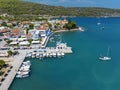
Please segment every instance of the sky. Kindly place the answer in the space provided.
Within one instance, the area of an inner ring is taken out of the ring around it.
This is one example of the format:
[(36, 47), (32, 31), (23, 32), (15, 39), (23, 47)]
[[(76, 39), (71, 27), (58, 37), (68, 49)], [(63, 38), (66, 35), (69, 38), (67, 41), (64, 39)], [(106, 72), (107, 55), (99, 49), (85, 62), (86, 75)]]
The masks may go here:
[(38, 3), (50, 5), (58, 6), (73, 7), (101, 7), (112, 8), (116, 8), (120, 9), (120, 0), (25, 0), (28, 1), (37, 2)]

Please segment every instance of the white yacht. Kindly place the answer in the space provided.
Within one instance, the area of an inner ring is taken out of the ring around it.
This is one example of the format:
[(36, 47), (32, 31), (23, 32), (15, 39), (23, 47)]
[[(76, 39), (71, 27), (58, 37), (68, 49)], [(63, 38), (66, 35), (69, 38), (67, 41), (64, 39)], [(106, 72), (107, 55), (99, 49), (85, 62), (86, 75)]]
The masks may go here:
[(26, 61), (22, 63), (22, 65), (18, 71), (16, 77), (18, 78), (22, 78), (30, 76), (29, 75), (31, 63), (30, 61)]
[(103, 61), (111, 60), (111, 57), (107, 56), (109, 55), (109, 49), (108, 47), (108, 51), (106, 56), (102, 56), (98, 58), (101, 60), (105, 60)]
[(79, 27), (80, 32), (81, 31), (83, 31), (85, 30), (81, 27)]
[(110, 57), (105, 56), (103, 57), (99, 57), (100, 60), (110, 60), (112, 58)]

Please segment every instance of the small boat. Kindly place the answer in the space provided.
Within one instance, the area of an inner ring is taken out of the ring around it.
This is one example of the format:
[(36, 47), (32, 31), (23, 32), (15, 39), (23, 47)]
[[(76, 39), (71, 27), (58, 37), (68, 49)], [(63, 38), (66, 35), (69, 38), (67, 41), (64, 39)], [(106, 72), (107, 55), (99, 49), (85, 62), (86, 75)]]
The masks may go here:
[(46, 53), (43, 53), (43, 57), (46, 57)]
[(83, 31), (85, 30), (81, 27), (79, 27), (80, 32), (81, 31)]
[(109, 55), (109, 47), (108, 49), (107, 54), (108, 55), (99, 57), (99, 59), (104, 61), (111, 60), (111, 57), (107, 56)]
[(56, 57), (56, 53), (53, 53), (53, 57)]
[(61, 55), (64, 56), (66, 54), (62, 52)]
[(53, 55), (53, 53), (51, 53), (50, 52), (49, 57), (52, 57)]
[(25, 63), (24, 61), (22, 65), (31, 65), (31, 62), (29, 61), (25, 61)]
[(61, 57), (61, 53), (59, 51), (57, 54), (58, 57)]
[(16, 75), (16, 78), (22, 78), (29, 77), (29, 75)]
[(41, 54), (37, 53), (36, 56), (36, 58), (39, 58), (39, 55)]
[(100, 25), (102, 23), (98, 22), (97, 25)]
[(40, 60), (44, 59), (43, 58), (43, 54), (40, 54), (39, 57)]
[(110, 60), (112, 58), (110, 57), (105, 56), (103, 57), (99, 57), (100, 60)]

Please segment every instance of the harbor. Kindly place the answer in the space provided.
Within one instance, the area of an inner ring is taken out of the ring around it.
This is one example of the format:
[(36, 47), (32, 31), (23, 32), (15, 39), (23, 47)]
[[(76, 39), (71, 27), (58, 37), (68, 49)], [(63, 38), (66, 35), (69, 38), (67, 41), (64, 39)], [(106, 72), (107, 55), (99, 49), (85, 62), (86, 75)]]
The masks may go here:
[[(119, 86), (120, 80), (120, 69), (119, 71), (120, 66), (120, 62), (119, 58), (120, 48), (119, 49), (120, 43), (119, 44), (120, 33), (118, 21), (120, 24), (120, 18), (109, 18), (106, 20), (107, 22), (104, 27), (105, 27), (105, 30), (100, 30), (100, 26), (96, 25), (96, 22), (99, 20), (96, 18), (82, 18), (82, 21), (80, 17), (76, 18), (75, 18), (78, 22), (84, 26), (88, 29), (84, 32), (65, 32), (60, 34), (62, 38), (62, 42), (66, 42), (68, 47), (71, 46), (72, 48), (73, 53), (71, 54), (67, 54), (67, 52), (63, 58), (51, 57), (46, 57), (42, 60), (36, 59), (36, 57), (34, 58), (27, 58), (24, 60), (30, 60), (32, 65), (31, 64), (31, 68), (30, 77), (22, 79), (19, 79), (15, 78), (9, 89), (10, 90), (35, 90), (33, 89), (40, 90), (81, 90), (81, 88), (85, 90), (105, 90), (103, 89), (110, 90), (119, 90), (120, 88), (120, 84)], [(111, 48), (110, 49), (110, 55), (113, 59), (106, 61), (102, 61), (97, 58), (101, 55), (99, 54), (105, 55), (108, 47), (108, 43)], [(47, 47), (56, 47), (54, 43), (49, 41)], [(55, 39), (52, 41), (57, 41), (55, 40), (58, 34), (51, 36)], [(36, 49), (27, 52), (33, 52), (34, 50), (38, 50), (40, 49)], [(100, 19), (101, 21), (103, 20), (104, 22), (104, 19)], [(87, 21), (91, 21), (91, 23), (89, 22)], [(110, 24), (112, 23), (113, 25)], [(108, 34), (107, 36), (105, 35)]]
[[(72, 47), (68, 47), (67, 44), (68, 43), (64, 43), (58, 42), (55, 47), (45, 47), (49, 39), (49, 36), (48, 39), (47, 37), (45, 41), (44, 39), (44, 47), (38, 48), (39, 49), (34, 48), (30, 49), (26, 49), (18, 50), (19, 54), (20, 55), (16, 55), (14, 58), (13, 65), (12, 63), (13, 68), (11, 70), (8, 75), (2, 83), (1, 82), (0, 90), (8, 90), (8, 89), (15, 77), (16, 75), (16, 78), (24, 78), (29, 77), (30, 69), (30, 64), (31, 66), (30, 62), (23, 62), (25, 58), (39, 58), (40, 60), (44, 60), (44, 58), (54, 58), (59, 57), (57, 58), (65, 57), (63, 56), (67, 53), (72, 53)], [(25, 64), (26, 63), (27, 63), (27, 65)]]

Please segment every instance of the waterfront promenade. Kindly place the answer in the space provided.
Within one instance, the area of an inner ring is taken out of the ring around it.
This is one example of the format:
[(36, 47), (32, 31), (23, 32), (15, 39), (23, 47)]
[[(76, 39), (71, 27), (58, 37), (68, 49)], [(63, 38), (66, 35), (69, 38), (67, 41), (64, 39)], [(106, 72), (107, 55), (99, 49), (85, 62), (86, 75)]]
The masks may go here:
[(22, 50), (18, 52), (21, 54), (14, 56), (14, 59), (12, 65), (13, 67), (9, 73), (7, 77), (5, 77), (5, 79), (2, 83), (0, 87), (0, 90), (8, 90), (8, 89), (10, 86), (12, 82), (13, 81), (16, 74), (18, 70), (25, 58), (26, 52), (27, 51), (22, 51)]

